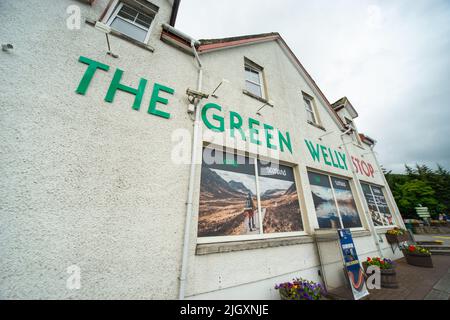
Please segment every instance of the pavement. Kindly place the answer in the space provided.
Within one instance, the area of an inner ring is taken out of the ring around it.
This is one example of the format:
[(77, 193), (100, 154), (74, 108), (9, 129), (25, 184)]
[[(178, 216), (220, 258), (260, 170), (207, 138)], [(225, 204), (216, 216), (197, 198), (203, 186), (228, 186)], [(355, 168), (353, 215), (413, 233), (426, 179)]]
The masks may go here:
[[(391, 289), (386, 288), (369, 290), (370, 294), (365, 300), (450, 300), (450, 256), (433, 255), (432, 257), (434, 268), (426, 268), (418, 267), (407, 264), (404, 258), (397, 260), (397, 279), (399, 284), (399, 288)], [(349, 287), (342, 287), (331, 291), (334, 299), (349, 300), (353, 299)]]
[(448, 234), (414, 234), (414, 240), (417, 241), (437, 241), (435, 240), (443, 241), (443, 245), (449, 246), (450, 244), (450, 235)]

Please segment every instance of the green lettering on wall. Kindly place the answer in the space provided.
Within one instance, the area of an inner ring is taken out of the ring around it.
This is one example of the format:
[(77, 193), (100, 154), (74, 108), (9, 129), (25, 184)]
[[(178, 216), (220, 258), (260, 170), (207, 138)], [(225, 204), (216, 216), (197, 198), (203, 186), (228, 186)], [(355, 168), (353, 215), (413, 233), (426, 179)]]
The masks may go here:
[(320, 145), (321, 153), (322, 151), (322, 156), (324, 160), (325, 164), (329, 165), (330, 167), (331, 165), (331, 164), (328, 160), (328, 154), (326, 153), (326, 149), (328, 148), (324, 147), (326, 146)]
[(88, 67), (85, 72), (75, 92), (84, 96), (90, 83), (97, 69), (102, 69), (100, 70), (108, 71), (109, 70), (109, 66), (82, 56), (79, 57), (79, 62), (81, 62), (88, 65)]
[(260, 123), (259, 121), (252, 118), (249, 118), (248, 121), (250, 133), (250, 142), (255, 144), (259, 145), (262, 143), (256, 137), (255, 139), (255, 135), (258, 136), (259, 134), (259, 130), (253, 127), (255, 125), (259, 125)]
[(333, 157), (333, 153), (330, 148), (328, 148), (328, 152), (331, 159), (331, 160), (333, 167), (339, 168), (338, 167), (338, 166), (335, 162)]
[(271, 131), (275, 128), (274, 127), (267, 124), (264, 124), (264, 128), (266, 137), (266, 144), (268, 148), (276, 150), (277, 148), (275, 145), (271, 144), (271, 140), (273, 139), (273, 136), (270, 131)]
[[(235, 138), (235, 130), (237, 129), (239, 132), (241, 136), (243, 141), (247, 141), (246, 140), (245, 134), (242, 128), (242, 124), (243, 122), (242, 118), (238, 113), (231, 111), (230, 112), (230, 136), (233, 138)], [(237, 121), (234, 120), (236, 119)]]
[(316, 144), (316, 149), (313, 145), (311, 141), (304, 139), (306, 140), (304, 140), (314, 161), (316, 161), (320, 162), (320, 159), (319, 146), (320, 145)]
[(224, 121), (223, 117), (214, 114), (212, 118), (220, 123), (218, 126), (213, 125), (208, 119), (206, 115), (208, 110), (210, 109), (214, 109), (220, 111), (222, 110), (220, 106), (216, 104), (212, 103), (208, 103), (203, 107), (201, 117), (202, 115), (202, 120), (209, 129), (216, 132), (223, 132), (224, 130)]
[(156, 107), (157, 103), (160, 103), (166, 105), (168, 104), (168, 99), (159, 96), (159, 92), (162, 91), (173, 95), (174, 93), (174, 89), (167, 87), (157, 83), (154, 84), (154, 85), (152, 94), (151, 99), (149, 104), (148, 113), (168, 119), (170, 118), (170, 113), (165, 112), (157, 109)]
[(346, 162), (346, 155), (339, 152), (338, 153), (344, 164), (344, 165), (345, 170), (349, 170), (348, 169)]
[(338, 163), (338, 167), (342, 169), (344, 169), (344, 168), (341, 163), (339, 157), (340, 159), (339, 155), (339, 151), (338, 153), (335, 149), (334, 153)]
[(114, 74), (114, 76), (112, 80), (104, 100), (107, 102), (113, 102), (117, 90), (119, 90), (130, 93), (135, 95), (135, 99), (132, 108), (135, 110), (139, 110), (145, 89), (146, 84), (148, 80), (141, 78), (140, 80), (138, 89), (127, 86), (120, 83), (123, 73), (122, 69), (117, 69)]
[(283, 145), (285, 145), (292, 155), (292, 149), (290, 137), (289, 132), (286, 132), (286, 137), (283, 136), (281, 132), (282, 131), (278, 131), (279, 142), (280, 146), (280, 150), (283, 152), (284, 152), (284, 148)]

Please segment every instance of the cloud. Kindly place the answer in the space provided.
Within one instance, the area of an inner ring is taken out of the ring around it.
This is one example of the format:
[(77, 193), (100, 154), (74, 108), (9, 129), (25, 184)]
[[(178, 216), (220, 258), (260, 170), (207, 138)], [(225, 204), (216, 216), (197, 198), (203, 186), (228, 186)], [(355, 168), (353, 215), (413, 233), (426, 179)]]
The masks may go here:
[(433, 166), (438, 163), (450, 170), (450, 143), (446, 140), (450, 135), (448, 123), (450, 119), (450, 57), (450, 0), (399, 0), (387, 1), (365, 0), (327, 0), (305, 1), (290, 0), (282, 1), (254, 0), (239, 1), (235, 0), (215, 1), (190, 0), (181, 2), (177, 24), (177, 28), (197, 38), (213, 38), (276, 31), (280, 33), (321, 88), (330, 101), (334, 101), (346, 95), (361, 115), (355, 120), (359, 130), (376, 139), (378, 157), (383, 166), (398, 172), (403, 171), (403, 164), (424, 163)]

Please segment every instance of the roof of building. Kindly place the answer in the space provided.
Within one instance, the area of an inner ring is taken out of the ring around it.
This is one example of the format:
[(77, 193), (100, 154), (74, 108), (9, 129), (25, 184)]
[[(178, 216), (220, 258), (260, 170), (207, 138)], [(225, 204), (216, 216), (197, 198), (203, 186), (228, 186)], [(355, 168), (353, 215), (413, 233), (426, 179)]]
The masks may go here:
[(362, 133), (359, 133), (359, 138), (360, 136), (361, 141), (369, 145), (370, 146), (374, 145), (376, 144), (376, 140)]
[[(239, 36), (213, 39), (202, 39), (198, 41), (200, 43), (195, 47), (199, 53), (204, 53), (231, 48), (239, 46), (260, 43), (270, 41), (278, 41), (293, 60), (298, 67), (307, 77), (320, 96), (342, 130), (345, 131), (346, 125), (311, 76), (306, 70), (293, 52), (286, 43), (282, 37), (278, 32), (272, 32), (270, 33), (265, 33)], [(162, 39), (168, 40), (172, 42), (175, 40), (177, 46), (185, 50), (191, 50), (189, 41), (173, 33), (169, 30), (163, 30), (162, 35)]]

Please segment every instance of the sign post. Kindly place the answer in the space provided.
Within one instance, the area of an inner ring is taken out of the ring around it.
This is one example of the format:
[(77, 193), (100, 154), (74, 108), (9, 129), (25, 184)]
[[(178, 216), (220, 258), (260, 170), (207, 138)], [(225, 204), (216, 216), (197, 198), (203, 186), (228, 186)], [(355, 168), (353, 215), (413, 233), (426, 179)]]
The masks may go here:
[(365, 280), (364, 276), (357, 254), (352, 237), (350, 229), (338, 229), (339, 241), (343, 257), (346, 275), (350, 283), (350, 286), (355, 300), (359, 300), (365, 296), (370, 295), (365, 284)]

